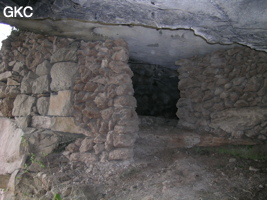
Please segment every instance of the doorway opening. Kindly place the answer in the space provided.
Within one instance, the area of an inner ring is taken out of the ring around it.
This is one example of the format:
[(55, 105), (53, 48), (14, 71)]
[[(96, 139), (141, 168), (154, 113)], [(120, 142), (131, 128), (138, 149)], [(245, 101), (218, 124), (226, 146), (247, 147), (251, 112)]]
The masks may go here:
[(129, 65), (134, 74), (133, 79), (132, 77), (134, 92), (135, 90), (134, 96), (137, 101), (137, 107), (136, 111), (138, 115), (143, 116), (149, 116), (160, 117), (170, 119), (178, 119), (176, 115), (177, 109), (176, 105), (178, 101), (179, 97), (178, 82), (178, 74), (177, 70), (168, 68), (163, 66), (150, 64), (136, 61), (137, 60), (130, 60)]

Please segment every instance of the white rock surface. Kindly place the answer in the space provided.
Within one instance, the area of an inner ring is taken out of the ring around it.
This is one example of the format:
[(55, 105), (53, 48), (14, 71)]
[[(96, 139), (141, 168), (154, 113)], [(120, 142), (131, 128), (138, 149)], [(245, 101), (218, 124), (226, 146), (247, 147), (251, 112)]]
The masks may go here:
[(0, 133), (0, 174), (5, 174), (9, 173), (10, 174), (16, 170), (17, 169), (23, 166), (24, 161), (24, 157), (21, 153), (21, 149), (22, 135), (23, 137), (24, 133), (22, 130), (17, 127), (15, 121), (5, 118), (0, 118), (0, 128), (1, 126)]

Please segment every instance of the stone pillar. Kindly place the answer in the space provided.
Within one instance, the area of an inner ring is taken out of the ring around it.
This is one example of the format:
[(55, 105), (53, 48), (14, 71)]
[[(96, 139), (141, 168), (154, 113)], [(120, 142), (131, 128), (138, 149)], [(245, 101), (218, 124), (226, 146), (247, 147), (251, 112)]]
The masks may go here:
[(76, 124), (88, 130), (86, 139), (74, 144), (78, 147), (73, 148), (73, 144), (68, 149), (71, 151), (70, 160), (80, 160), (89, 162), (99, 160), (103, 162), (109, 160), (131, 160), (133, 156), (133, 147), (138, 129), (138, 119), (135, 111), (136, 101), (133, 95), (133, 90), (131, 78), (133, 74), (127, 63), (128, 61), (128, 53), (127, 44), (122, 40), (111, 41), (110, 39), (104, 42), (82, 42), (79, 54), (79, 76), (76, 78), (74, 88), (74, 114)]

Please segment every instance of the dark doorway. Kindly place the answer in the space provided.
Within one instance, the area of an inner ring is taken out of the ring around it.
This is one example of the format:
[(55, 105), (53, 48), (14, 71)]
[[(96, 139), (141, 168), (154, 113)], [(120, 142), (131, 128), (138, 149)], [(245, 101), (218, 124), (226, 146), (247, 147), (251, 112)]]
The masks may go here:
[(134, 95), (137, 100), (137, 107), (136, 111), (138, 115), (152, 116), (177, 119), (176, 113), (177, 109), (176, 105), (179, 98), (178, 81), (178, 75), (177, 70), (171, 69), (158, 65), (154, 65), (131, 60), (130, 60), (129, 64), (134, 74), (132, 80), (135, 93)]

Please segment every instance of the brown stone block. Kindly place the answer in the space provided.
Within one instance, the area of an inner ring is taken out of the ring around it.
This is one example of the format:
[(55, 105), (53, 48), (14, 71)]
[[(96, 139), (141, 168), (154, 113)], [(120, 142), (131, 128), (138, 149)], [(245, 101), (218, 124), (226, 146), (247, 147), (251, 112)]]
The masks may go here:
[(136, 113), (134, 109), (132, 108), (115, 108), (114, 112), (112, 116), (112, 118), (114, 121), (125, 120), (138, 120), (137, 114)]
[(83, 73), (81, 73), (81, 80), (85, 83), (87, 83), (90, 79), (91, 77), (92, 79), (93, 74), (90, 70), (86, 69), (86, 71), (85, 69)]
[(94, 92), (98, 86), (96, 83), (91, 82), (87, 82), (85, 85), (83, 90), (89, 92)]
[(71, 91), (67, 90), (63, 91), (59, 91), (58, 94), (52, 94), (50, 98), (50, 101), (48, 115), (61, 116), (67, 116), (71, 115), (72, 111), (71, 95)]
[(86, 94), (87, 93), (83, 91), (79, 91), (78, 93), (74, 95), (74, 101), (75, 105), (82, 103), (86, 102), (84, 101), (84, 97)]
[(31, 114), (32, 108), (36, 100), (36, 98), (34, 97), (22, 94), (21, 94), (17, 96), (14, 102), (14, 107), (12, 113), (13, 116), (24, 116), (29, 115)]
[(64, 132), (73, 133), (82, 134), (83, 132), (83, 130), (78, 126), (74, 123), (74, 118), (72, 117), (53, 117), (51, 121), (51, 130), (55, 131)]
[(0, 81), (5, 81), (9, 78), (12, 77), (12, 72), (11, 71), (7, 71), (5, 72), (0, 74)]
[(99, 160), (98, 159), (98, 158), (95, 154), (91, 153), (80, 153), (79, 160), (79, 161), (83, 162), (88, 166), (93, 163)]
[(87, 124), (87, 128), (88, 127), (90, 132), (94, 133), (98, 133), (100, 126), (100, 120), (99, 120), (93, 119), (95, 120), (89, 120), (91, 121)]
[(95, 97), (94, 101), (97, 107), (101, 109), (104, 109), (108, 108), (108, 99), (106, 93), (100, 93)]
[(127, 74), (117, 74), (119, 75), (115, 75), (111, 77), (110, 76), (109, 84), (119, 85), (126, 84), (130, 84), (132, 83), (131, 76), (130, 76)]
[(93, 139), (89, 138), (84, 138), (86, 139), (82, 140), (79, 150), (81, 152), (87, 152), (93, 150), (93, 144), (94, 146)]
[(52, 120), (51, 117), (43, 116), (32, 116), (31, 125), (31, 127), (38, 128), (47, 129), (51, 129)]
[(6, 98), (1, 100), (0, 101), (0, 116), (7, 117), (12, 117), (12, 112), (14, 99)]
[(83, 111), (82, 109), (82, 113), (87, 117), (90, 119), (93, 119), (101, 117), (100, 110), (98, 108), (86, 107)]
[(127, 95), (132, 95), (134, 94), (134, 90), (132, 86), (132, 84), (125, 84), (118, 86), (116, 89), (116, 93), (118, 96)]
[(105, 148), (108, 152), (109, 151), (114, 147), (113, 145), (113, 141), (114, 131), (109, 131), (107, 135), (107, 136), (105, 144)]
[(109, 123), (104, 121), (102, 122), (101, 123), (101, 127), (100, 125), (99, 133), (103, 134), (107, 134), (109, 130)]
[[(80, 113), (84, 108), (85, 110), (85, 103), (80, 103), (78, 104), (74, 104), (74, 108), (79, 110)], [(76, 103), (76, 102), (75, 101), (75, 103)]]
[(111, 61), (108, 65), (110, 69), (114, 72), (118, 74), (125, 73), (132, 77), (133, 75), (133, 73), (128, 64), (124, 62), (120, 61)]
[[(79, 146), (78, 146), (74, 143), (72, 143), (68, 145), (65, 149), (70, 152), (72, 153), (80, 151), (79, 150)], [(75, 157), (77, 155), (79, 154), (77, 154), (72, 157)]]
[(121, 96), (117, 97), (114, 101), (114, 106), (117, 107), (123, 107), (125, 106), (130, 107), (134, 107), (134, 109), (137, 105), (137, 102), (135, 98), (132, 96)]
[(7, 86), (5, 90), (6, 97), (11, 98), (17, 98), (15, 97), (21, 93), (19, 87), (20, 86)]
[(107, 88), (107, 98), (109, 99), (113, 99), (116, 95), (116, 91), (115, 93), (116, 86), (114, 85), (109, 85)]
[(84, 89), (85, 84), (83, 83), (78, 83), (80, 84), (75, 84), (73, 88), (73, 90), (81, 91), (85, 90)]
[(113, 108), (107, 108), (109, 109), (102, 110), (100, 111), (102, 119), (105, 120), (109, 120), (113, 114), (113, 110), (114, 112)]
[(93, 148), (94, 148), (95, 154), (98, 155), (104, 151), (105, 147), (105, 145), (103, 144), (98, 143), (96, 144), (95, 144)]

